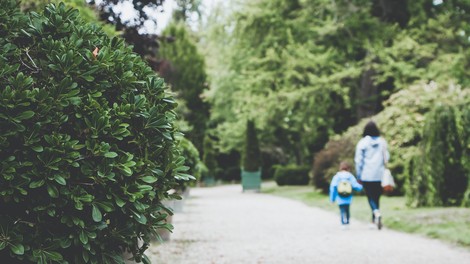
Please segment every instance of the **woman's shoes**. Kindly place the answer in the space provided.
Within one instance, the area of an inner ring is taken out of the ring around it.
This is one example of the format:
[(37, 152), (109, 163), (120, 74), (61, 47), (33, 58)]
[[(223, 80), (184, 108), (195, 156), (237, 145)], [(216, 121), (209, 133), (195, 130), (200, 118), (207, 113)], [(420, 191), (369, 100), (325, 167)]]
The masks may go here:
[(382, 224), (382, 218), (379, 210), (374, 210), (374, 221), (377, 226), (377, 227), (380, 231), (383, 225)]

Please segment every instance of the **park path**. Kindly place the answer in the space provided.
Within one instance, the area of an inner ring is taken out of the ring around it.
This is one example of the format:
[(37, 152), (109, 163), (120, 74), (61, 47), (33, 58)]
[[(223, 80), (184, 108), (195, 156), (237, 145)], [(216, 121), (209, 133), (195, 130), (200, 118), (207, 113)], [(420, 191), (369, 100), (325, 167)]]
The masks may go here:
[(297, 201), (265, 194), (242, 192), (240, 184), (216, 187), (191, 189), (190, 197), (186, 199), (183, 210), (172, 217), (175, 229), (169, 242), (152, 245), (147, 252), (153, 263), (162, 264), (229, 264), (314, 263), (384, 263), (422, 263), (433, 264), (470, 263), (470, 251), (416, 235), (412, 235), (394, 231), (385, 228), (380, 231), (370, 228), (369, 224), (353, 220), (348, 231), (340, 229), (338, 214), (311, 207)]

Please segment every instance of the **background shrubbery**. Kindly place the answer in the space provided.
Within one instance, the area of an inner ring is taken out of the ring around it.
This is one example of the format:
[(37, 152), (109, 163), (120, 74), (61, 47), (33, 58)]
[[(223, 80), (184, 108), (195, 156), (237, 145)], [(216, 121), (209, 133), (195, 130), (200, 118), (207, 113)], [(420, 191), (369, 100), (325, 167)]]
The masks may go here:
[(470, 180), (470, 171), (467, 163), (470, 152), (468, 129), (470, 126), (469, 118), (470, 108), (468, 103), (460, 105), (439, 105), (432, 110), (427, 116), (422, 139), (415, 154), (407, 165), (405, 172), (407, 185), (406, 192), (409, 204), (413, 206), (451, 206), (468, 205), (469, 200)]
[(179, 141), (178, 149), (180, 150), (181, 156), (183, 156), (185, 160), (184, 164), (188, 167), (187, 174), (192, 175), (195, 179), (195, 181), (188, 181), (184, 180), (180, 181), (180, 187), (178, 188), (185, 189), (189, 185), (195, 185), (196, 181), (200, 179), (204, 170), (205, 170), (205, 166), (202, 162), (200, 158), (199, 152), (195, 146), (187, 138), (183, 137)]
[[(143, 253), (157, 228), (172, 228), (164, 222), (167, 213), (160, 201), (170, 197), (166, 192), (177, 185), (177, 181), (190, 178), (184, 171), (188, 169), (178, 151), (173, 127), (175, 102), (164, 90), (164, 81), (118, 38), (109, 39), (102, 31), (81, 21), (76, 10), (67, 9), (63, 4), (47, 6), (43, 14), (32, 13), (28, 15), (19, 12), (15, 1), (1, 0), (0, 19), (0, 160), (1, 167), (0, 200), (0, 258), (2, 263), (14, 263), (16, 259), (22, 263), (123, 263), (122, 251), (130, 251), (137, 261), (148, 262)], [(96, 48), (100, 48), (96, 56), (92, 53)]]
[(309, 182), (309, 176), (310, 166), (285, 165), (287, 166), (276, 165), (275, 168), (274, 178), (276, 182), (279, 186), (288, 185), (307, 185)]
[(354, 164), (353, 157), (354, 153), (355, 143), (353, 139), (349, 137), (345, 137), (334, 140), (330, 140), (325, 148), (317, 153), (314, 157), (314, 161), (312, 171), (312, 182), (315, 187), (321, 190), (325, 193), (329, 193), (329, 185), (334, 175), (338, 172), (339, 168), (339, 163), (342, 161), (348, 161), (352, 165)]
[[(449, 104), (468, 105), (469, 95), (469, 90), (459, 87), (448, 81), (442, 81), (441, 83), (417, 84), (396, 93), (385, 103), (386, 108), (380, 113), (370, 118), (376, 121), (383, 136), (388, 142), (391, 158), (388, 166), (391, 169), (397, 183), (396, 194), (405, 194), (405, 180), (409, 177), (419, 177), (404, 171), (408, 163), (419, 151), (419, 145), (422, 141), (424, 132), (431, 129), (425, 127), (426, 115), (432, 111), (435, 106)], [(360, 139), (365, 125), (369, 119), (364, 119), (356, 125), (350, 128), (340, 136), (334, 138), (328, 142), (325, 148), (315, 156), (313, 168), (313, 181), (315, 186), (324, 190), (328, 180), (324, 178), (330, 176), (336, 170), (339, 163), (342, 159), (353, 160), (355, 146)], [(448, 131), (447, 136), (457, 136), (458, 130), (454, 131)], [(432, 129), (444, 129), (440, 124)], [(444, 154), (450, 150), (439, 148)], [(427, 150), (426, 155), (431, 154)]]

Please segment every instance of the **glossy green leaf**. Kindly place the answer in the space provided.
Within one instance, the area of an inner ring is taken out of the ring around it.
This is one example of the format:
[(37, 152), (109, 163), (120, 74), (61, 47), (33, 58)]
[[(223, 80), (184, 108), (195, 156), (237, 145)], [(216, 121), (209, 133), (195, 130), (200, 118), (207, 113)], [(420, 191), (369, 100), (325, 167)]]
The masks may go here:
[(32, 118), (35, 114), (33, 111), (25, 111), (23, 112), (17, 116), (16, 115), (15, 119), (20, 120), (24, 120)]
[(123, 207), (126, 203), (125, 201), (120, 198), (116, 196), (115, 197), (115, 201), (117, 206), (119, 207)]
[(47, 191), (50, 197), (55, 198), (57, 198), (59, 196), (59, 192), (56, 186), (52, 185), (48, 185), (47, 187)]
[(147, 222), (147, 218), (142, 214), (138, 213), (134, 211), (132, 211), (134, 216), (134, 219), (141, 224), (146, 224)]
[(114, 158), (118, 156), (118, 154), (114, 152), (108, 152), (104, 154), (105, 157), (110, 158)]
[(10, 248), (13, 253), (17, 255), (23, 255), (24, 253), (24, 246), (22, 244), (16, 243), (12, 243), (14, 244), (11, 244)]
[(66, 181), (63, 177), (59, 175), (55, 175), (54, 178), (55, 181), (60, 184), (65, 186), (66, 185)]
[(82, 244), (87, 244), (88, 242), (88, 237), (85, 233), (84, 231), (80, 231), (79, 238)]
[(156, 177), (152, 176), (145, 176), (141, 178), (141, 180), (147, 183), (153, 183), (157, 181), (158, 179)]
[(102, 219), (102, 215), (98, 207), (94, 205), (92, 205), (92, 217), (95, 222), (100, 222)]
[(63, 256), (58, 252), (52, 251), (43, 251), (45, 256), (47, 256), (50, 260), (54, 261), (58, 261), (63, 260)]
[(29, 187), (33, 189), (36, 188), (41, 187), (43, 184), (44, 186), (45, 180), (37, 180), (39, 181), (34, 181), (29, 184)]
[(35, 146), (31, 148), (36, 152), (42, 152), (44, 150), (42, 146)]

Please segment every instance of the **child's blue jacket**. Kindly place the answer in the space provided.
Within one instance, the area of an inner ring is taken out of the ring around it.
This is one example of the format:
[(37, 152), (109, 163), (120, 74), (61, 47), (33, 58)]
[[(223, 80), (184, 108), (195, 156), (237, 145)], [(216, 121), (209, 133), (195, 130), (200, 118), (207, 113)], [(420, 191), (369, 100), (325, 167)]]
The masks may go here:
[(337, 191), (337, 187), (340, 181), (345, 180), (349, 181), (354, 191), (361, 191), (363, 188), (363, 186), (357, 182), (356, 178), (350, 172), (346, 171), (339, 171), (339, 172), (335, 174), (331, 182), (329, 190), (330, 198), (331, 203), (336, 201), (338, 205), (349, 204), (351, 203), (352, 199), (352, 195), (351, 195), (347, 197), (343, 197), (339, 196)]

